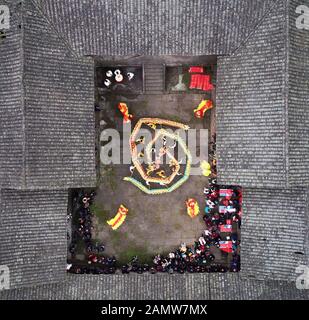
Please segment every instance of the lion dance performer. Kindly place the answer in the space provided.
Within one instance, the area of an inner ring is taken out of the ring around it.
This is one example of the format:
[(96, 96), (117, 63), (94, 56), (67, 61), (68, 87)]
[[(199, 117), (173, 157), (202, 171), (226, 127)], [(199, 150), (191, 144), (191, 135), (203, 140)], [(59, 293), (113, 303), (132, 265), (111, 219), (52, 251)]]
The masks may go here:
[(118, 109), (119, 109), (123, 116), (123, 120), (125, 124), (126, 123), (130, 122), (133, 117), (130, 113), (129, 115), (129, 110), (127, 104), (122, 102), (121, 101), (118, 105)]
[(112, 228), (114, 230), (118, 229), (123, 223), (125, 221), (128, 211), (128, 210), (125, 206), (121, 204), (116, 215), (111, 219), (107, 221), (107, 225), (108, 223)]
[(193, 218), (199, 214), (199, 206), (197, 202), (198, 201), (192, 198), (190, 198), (186, 201), (187, 211), (188, 215), (192, 218)]
[(202, 100), (198, 107), (195, 109), (194, 110), (194, 114), (196, 118), (203, 118), (207, 110), (211, 109), (213, 106), (213, 104), (211, 100)]

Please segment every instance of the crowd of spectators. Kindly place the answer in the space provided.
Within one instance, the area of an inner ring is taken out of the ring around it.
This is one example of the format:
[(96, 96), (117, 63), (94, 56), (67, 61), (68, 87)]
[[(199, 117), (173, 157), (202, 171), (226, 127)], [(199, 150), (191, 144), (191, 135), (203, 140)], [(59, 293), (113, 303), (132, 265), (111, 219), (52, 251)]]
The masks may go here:
[[(93, 214), (91, 211), (91, 205), (93, 202), (95, 196), (95, 192), (88, 193), (81, 191), (73, 197), (73, 209), (75, 213), (74, 216), (77, 220), (77, 228), (71, 232), (73, 233), (72, 241), (69, 247), (71, 258), (68, 264), (68, 272), (75, 273), (111, 274), (116, 272), (116, 261), (115, 257), (106, 257), (102, 254), (105, 250), (105, 246), (100, 243), (95, 243), (92, 238), (92, 233), (93, 227), (92, 222)], [(82, 241), (82, 242), (87, 259), (86, 263), (76, 263), (75, 261), (78, 241)]]
[[(77, 206), (77, 230), (74, 231), (76, 236), (73, 240), (69, 248), (72, 257), (74, 260), (76, 249), (76, 237), (82, 240), (85, 246), (86, 262), (83, 264), (69, 263), (68, 272), (77, 273), (110, 274), (115, 273), (118, 268), (123, 273), (128, 273), (133, 272), (140, 273), (149, 272), (153, 274), (158, 272), (175, 273), (226, 272), (228, 271), (235, 272), (239, 271), (240, 267), (239, 244), (240, 246), (239, 232), (241, 225), (242, 201), (242, 191), (240, 187), (230, 186), (221, 186), (217, 185), (216, 176), (216, 148), (214, 140), (210, 145), (210, 155), (212, 174), (210, 178), (208, 187), (204, 189), (205, 201), (205, 207), (203, 217), (205, 224), (205, 228), (203, 232), (197, 240), (192, 246), (188, 246), (184, 243), (180, 244), (179, 248), (164, 256), (159, 254), (154, 257), (150, 265), (140, 262), (137, 256), (133, 257), (127, 264), (120, 266), (118, 265), (115, 257), (108, 257), (103, 254), (105, 245), (93, 243), (92, 238), (92, 218), (91, 207), (95, 194), (94, 192), (88, 193), (80, 192), (76, 198)], [(223, 256), (226, 259), (219, 259)]]

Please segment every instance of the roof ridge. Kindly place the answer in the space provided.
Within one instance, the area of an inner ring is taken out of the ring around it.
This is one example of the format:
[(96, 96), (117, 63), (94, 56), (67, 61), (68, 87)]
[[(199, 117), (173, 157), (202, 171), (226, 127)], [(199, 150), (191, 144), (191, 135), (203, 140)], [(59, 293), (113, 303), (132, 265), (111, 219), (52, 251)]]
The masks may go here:
[(29, 0), (37, 11), (48, 24), (50, 26), (57, 36), (63, 43), (67, 49), (71, 52), (73, 56), (79, 60), (83, 60), (83, 57), (82, 57), (77, 53), (69, 42), (63, 37), (54, 24), (47, 16), (44, 12), (43, 13), (42, 6), (35, 0)]
[[(44, 31), (53, 35), (58, 44), (57, 45), (63, 49), (66, 55), (70, 56), (73, 60), (79, 63), (86, 63), (93, 59), (88, 57), (79, 56), (70, 45), (59, 33), (54, 26), (44, 14), (35, 1), (31, 0), (21, 0), (22, 7), (20, 12), (22, 21), (26, 26), (27, 22), (26, 23), (27, 19), (31, 14), (35, 15), (44, 22), (45, 22)], [(22, 42), (21, 45), (21, 52), (22, 65), (21, 69), (22, 75), (21, 87), (22, 97), (22, 111), (23, 113), (22, 118), (23, 152), (23, 163), (22, 174), (23, 176), (21, 189), (25, 190), (30, 188), (31, 180), (27, 174), (31, 166), (29, 158), (29, 137), (31, 133), (29, 126), (29, 121), (27, 118), (28, 107), (27, 102), (27, 95), (25, 75), (26, 73), (24, 62), (25, 58), (25, 48), (26, 44)], [(22, 38), (24, 42), (25, 35), (27, 37), (27, 29), (26, 32), (23, 26), (22, 29)]]
[(258, 22), (251, 32), (250, 31), (248, 35), (234, 50), (233, 49), (229, 55), (233, 55), (245, 45), (264, 22), (265, 18), (267, 18), (270, 13), (272, 12), (275, 7), (279, 2), (280, 1), (290, 1), (288, 0), (274, 0), (274, 3), (267, 9), (265, 13), (262, 17)]

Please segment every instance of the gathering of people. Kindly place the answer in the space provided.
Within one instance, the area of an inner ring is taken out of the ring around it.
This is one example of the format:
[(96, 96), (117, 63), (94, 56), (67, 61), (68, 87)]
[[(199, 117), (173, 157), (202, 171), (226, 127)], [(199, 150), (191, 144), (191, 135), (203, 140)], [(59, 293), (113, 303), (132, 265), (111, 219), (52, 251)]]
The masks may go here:
[[(149, 272), (153, 274), (158, 272), (175, 273), (216, 272), (239, 271), (240, 266), (239, 243), (237, 231), (240, 227), (241, 215), (241, 189), (237, 187), (224, 187), (216, 185), (214, 178), (210, 178), (210, 182), (209, 187), (204, 189), (205, 199), (205, 211), (203, 218), (205, 225), (205, 229), (193, 246), (188, 246), (184, 243), (180, 244), (178, 249), (169, 253), (165, 256), (158, 254), (153, 258), (153, 263), (150, 265), (140, 262), (137, 256), (133, 257), (127, 264), (120, 266), (114, 256), (108, 257), (103, 254), (105, 248), (103, 244), (97, 244), (92, 241), (92, 214), (90, 209), (90, 205), (93, 200), (95, 193), (84, 193), (79, 196), (80, 207), (78, 211), (78, 220), (76, 235), (83, 240), (85, 247), (86, 263), (82, 264), (78, 263), (71, 263), (68, 272), (80, 274), (86, 273), (97, 274), (112, 274), (119, 270), (123, 273), (128, 273), (132, 272), (139, 273)], [(216, 248), (216, 252), (222, 252), (231, 253), (230, 264), (216, 263), (216, 257), (213, 248)], [(77, 242), (73, 240), (69, 248), (72, 257), (74, 257)], [(231, 242), (231, 250), (227, 250), (221, 243), (225, 244)], [(226, 228), (231, 224), (232, 228)]]
[[(92, 238), (93, 224), (92, 220), (93, 214), (91, 211), (91, 204), (93, 203), (95, 195), (95, 191), (87, 192), (80, 190), (73, 198), (73, 202), (74, 216), (76, 216), (76, 227), (72, 232), (73, 234), (71, 243), (69, 247), (70, 258), (68, 262), (67, 272), (81, 274), (112, 274), (116, 272), (116, 257), (106, 257), (103, 253), (105, 250), (105, 246), (101, 243), (96, 243)], [(84, 248), (84, 253), (86, 257), (86, 261), (76, 261), (77, 241), (82, 241)]]
[[(152, 266), (145, 265), (138, 262), (138, 257), (134, 257), (132, 261), (126, 265), (122, 266), (122, 273), (136, 272), (141, 273), (148, 271), (151, 273), (163, 272), (172, 273), (176, 272), (181, 273), (187, 272), (191, 273), (200, 272), (228, 272), (226, 271), (237, 272), (240, 268), (240, 264), (238, 231), (240, 226), (241, 216), (241, 188), (235, 187), (218, 186), (214, 178), (210, 178), (210, 186), (204, 190), (206, 204), (203, 219), (205, 223), (205, 229), (193, 246), (188, 246), (183, 242), (178, 249), (169, 253), (166, 257), (159, 254), (154, 257)], [(231, 253), (229, 266), (223, 263), (216, 263), (216, 257), (212, 248), (216, 247), (219, 252)], [(231, 250), (222, 245), (231, 242)], [(229, 224), (232, 228), (226, 228)], [(223, 205), (227, 209), (222, 209)], [(226, 190), (230, 190), (225, 194)]]
[[(85, 273), (98, 274), (112, 274), (117, 272), (128, 273), (132, 272), (137, 273), (149, 272), (153, 274), (160, 272), (173, 273), (228, 272), (226, 271), (236, 272), (240, 270), (240, 261), (239, 248), (240, 244), (239, 233), (241, 226), (242, 204), (242, 188), (235, 186), (222, 186), (217, 184), (216, 175), (217, 175), (216, 164), (216, 152), (215, 135), (210, 145), (211, 175), (209, 179), (208, 187), (204, 189), (205, 204), (203, 218), (205, 224), (205, 228), (193, 245), (189, 246), (182, 242), (176, 250), (170, 252), (166, 255), (158, 254), (154, 256), (151, 264), (147, 264), (140, 262), (138, 256), (134, 256), (130, 261), (123, 265), (119, 264), (114, 256), (109, 257), (104, 254), (105, 248), (103, 244), (95, 243), (92, 238), (92, 230), (93, 230), (91, 206), (94, 200), (95, 192), (87, 192), (81, 191), (74, 197), (75, 209), (75, 215), (77, 220), (76, 229), (72, 231), (74, 235), (69, 247), (69, 251), (71, 258), (68, 262), (68, 272), (81, 274)], [(82, 264), (79, 260), (74, 261), (78, 239), (84, 244), (84, 253), (86, 258)]]

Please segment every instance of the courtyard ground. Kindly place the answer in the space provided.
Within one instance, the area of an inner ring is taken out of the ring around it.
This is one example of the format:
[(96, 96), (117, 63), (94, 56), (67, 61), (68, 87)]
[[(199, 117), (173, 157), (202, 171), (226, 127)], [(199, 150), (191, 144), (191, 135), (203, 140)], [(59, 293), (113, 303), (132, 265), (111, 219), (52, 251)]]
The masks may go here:
[[(149, 262), (154, 255), (158, 253), (163, 254), (175, 249), (183, 242), (191, 246), (198, 238), (204, 230), (203, 213), (205, 202), (202, 189), (208, 185), (208, 179), (203, 176), (191, 176), (187, 182), (174, 192), (157, 196), (147, 195), (128, 182), (123, 181), (123, 177), (130, 175), (129, 165), (120, 165), (100, 166), (98, 184), (97, 195), (92, 209), (96, 216), (94, 237), (106, 245), (105, 254), (110, 255), (115, 255), (120, 262), (126, 262), (136, 254), (141, 261)], [(127, 102), (130, 111), (134, 116), (133, 125), (141, 117), (157, 117), (181, 122), (187, 124), (192, 128), (207, 128), (214, 132), (215, 120), (215, 110), (208, 111), (204, 119), (196, 119), (193, 114), (193, 110), (205, 96), (204, 94), (175, 93), (177, 94), (146, 95), (142, 94), (130, 99), (116, 95), (97, 101), (101, 106), (101, 111), (97, 112), (96, 122), (98, 127), (97, 133), (100, 134), (99, 122), (103, 119), (107, 127), (115, 128), (121, 132), (123, 127), (121, 114), (117, 109), (118, 101)], [(116, 213), (120, 204), (124, 204), (129, 210), (126, 221), (118, 230), (114, 231), (106, 224), (106, 220), (112, 218)], [(189, 198), (194, 198), (198, 200), (201, 212), (198, 216), (192, 219), (187, 215), (185, 201)], [(220, 261), (221, 255), (218, 249), (215, 254)]]

